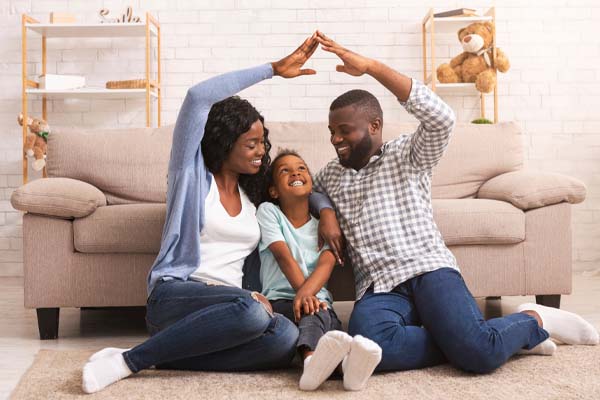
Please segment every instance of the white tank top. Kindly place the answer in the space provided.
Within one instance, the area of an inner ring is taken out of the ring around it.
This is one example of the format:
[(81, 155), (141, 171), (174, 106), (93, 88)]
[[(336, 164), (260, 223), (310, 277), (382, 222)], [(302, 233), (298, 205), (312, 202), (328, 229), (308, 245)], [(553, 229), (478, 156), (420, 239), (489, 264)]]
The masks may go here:
[(200, 235), (200, 266), (190, 275), (190, 279), (202, 281), (213, 284), (223, 284), (238, 287), (242, 287), (243, 268), (244, 260), (256, 247), (260, 239), (260, 229), (256, 217), (256, 208), (240, 187), (239, 189), (242, 206), (241, 212), (235, 217), (230, 216), (221, 203), (218, 189), (213, 176), (211, 185), (205, 201), (205, 208), (204, 225)]

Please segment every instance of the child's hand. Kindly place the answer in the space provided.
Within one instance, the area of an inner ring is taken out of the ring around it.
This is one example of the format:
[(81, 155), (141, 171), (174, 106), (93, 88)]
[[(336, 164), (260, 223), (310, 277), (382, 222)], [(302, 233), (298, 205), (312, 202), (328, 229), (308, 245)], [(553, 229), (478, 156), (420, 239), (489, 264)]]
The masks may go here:
[(302, 314), (307, 315), (312, 315), (316, 312), (318, 312), (320, 308), (327, 309), (327, 303), (320, 301), (316, 296), (310, 295), (306, 295), (301, 292), (298, 292), (293, 302), (293, 306), (294, 316), (297, 323), (301, 318)]

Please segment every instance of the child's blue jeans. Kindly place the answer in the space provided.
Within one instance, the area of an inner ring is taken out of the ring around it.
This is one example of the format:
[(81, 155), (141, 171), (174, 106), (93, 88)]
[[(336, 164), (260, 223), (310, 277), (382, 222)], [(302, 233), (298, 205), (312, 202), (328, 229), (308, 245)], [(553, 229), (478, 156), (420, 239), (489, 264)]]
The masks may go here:
[[(297, 344), (297, 348), (305, 347), (312, 351), (314, 351), (320, 338), (327, 332), (333, 330), (342, 330), (342, 325), (334, 310), (331, 307), (326, 310), (321, 309), (313, 315), (302, 314), (301, 318), (298, 322), (299, 335)], [(283, 315), (291, 321), (295, 320), (293, 309), (293, 301), (284, 299), (270, 301), (275, 312)]]
[(195, 281), (183, 281), (174, 279), (158, 282), (148, 299), (146, 321), (151, 336), (148, 340), (123, 354), (128, 367), (134, 372), (154, 366), (168, 369), (227, 371), (239, 371), (280, 368), (289, 366), (295, 353), (298, 330), (296, 326), (282, 315), (268, 313), (263, 305), (252, 297), (250, 291), (230, 286), (217, 286)]
[(377, 342), (383, 349), (382, 360), (376, 370), (404, 370), (422, 368), (442, 363), (447, 361), (463, 370), (476, 373), (487, 373), (499, 367), (521, 348), (531, 349), (549, 337), (548, 333), (540, 327), (532, 316), (522, 313), (513, 314), (500, 318), (485, 320), (459, 272), (450, 268), (444, 268), (412, 278), (387, 293), (374, 293), (372, 288), (356, 303), (349, 322), (349, 333), (353, 335), (360, 334)]

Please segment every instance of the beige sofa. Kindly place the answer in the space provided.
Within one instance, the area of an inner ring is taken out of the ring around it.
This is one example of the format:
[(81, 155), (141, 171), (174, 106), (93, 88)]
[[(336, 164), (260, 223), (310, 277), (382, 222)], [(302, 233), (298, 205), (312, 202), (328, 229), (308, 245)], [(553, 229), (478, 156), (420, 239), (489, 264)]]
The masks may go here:
[[(33, 181), (16, 190), (11, 200), (14, 207), (23, 212), (25, 307), (37, 309), (40, 338), (57, 338), (60, 307), (97, 307), (144, 306), (146, 298), (146, 275), (159, 249), (165, 213), (165, 196), (172, 127), (157, 128), (104, 131), (56, 130), (49, 136), (47, 164), (49, 178)], [(571, 204), (583, 201), (586, 187), (578, 180), (558, 174), (531, 172), (523, 169), (523, 138), (519, 127), (512, 122), (494, 125), (457, 124), (445, 155), (433, 172), (432, 187), (434, 218), (447, 244), (456, 257), (473, 296), (536, 295), (539, 302), (559, 307), (560, 295), (571, 292)], [(299, 150), (314, 172), (335, 156), (330, 141), (326, 123), (272, 123), (266, 123), (270, 130), (274, 156), (279, 146)], [(337, 268), (329, 286), (336, 300), (352, 300), (354, 294), (351, 268)], [(413, 132), (416, 124), (386, 124), (384, 128), (384, 139)]]

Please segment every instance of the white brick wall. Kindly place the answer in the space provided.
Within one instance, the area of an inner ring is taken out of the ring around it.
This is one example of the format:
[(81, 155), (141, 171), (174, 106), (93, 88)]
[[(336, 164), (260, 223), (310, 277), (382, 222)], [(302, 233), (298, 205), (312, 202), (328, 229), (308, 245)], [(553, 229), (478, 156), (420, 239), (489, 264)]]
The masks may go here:
[[(21, 55), (20, 14), (24, 12), (46, 22), (51, 11), (74, 13), (80, 21), (95, 22), (99, 8), (108, 7), (115, 15), (131, 4), (136, 16), (150, 10), (161, 22), (164, 92), (162, 117), (165, 124), (173, 123), (186, 90), (192, 84), (215, 74), (280, 58), (293, 49), (317, 27), (340, 42), (366, 55), (378, 58), (410, 76), (422, 79), (420, 22), (430, 6), (442, 9), (462, 7), (485, 8), (490, 2), (432, 0), (427, 5), (417, 0), (336, 0), (332, 1), (300, 0), (293, 2), (278, 0), (142, 0), (119, 1), (0, 0), (0, 135), (0, 275), (22, 275), (21, 215), (12, 209), (8, 200), (12, 191), (21, 184), (21, 133), (15, 119), (20, 110)], [(511, 0), (496, 2), (498, 42), (511, 59), (512, 71), (499, 76), (499, 105), (501, 120), (516, 120), (526, 131), (529, 166), (569, 174), (582, 180), (588, 185), (588, 199), (574, 208), (574, 268), (579, 269), (600, 268), (600, 89), (600, 5), (594, 0), (559, 0), (526, 2)], [(381, 99), (387, 121), (411, 119), (387, 92), (367, 77), (355, 79), (334, 72), (336, 59), (319, 50), (309, 65), (318, 70), (318, 75), (287, 81), (276, 79), (251, 88), (242, 93), (262, 111), (268, 120), (326, 120), (328, 103), (338, 94), (357, 86), (371, 90)], [(48, 72), (85, 74), (90, 82), (101, 86), (106, 80), (136, 78), (144, 71), (143, 51), (144, 39), (98, 39), (49, 39)], [(145, 119), (143, 103), (137, 100), (93, 100), (87, 101), (56, 101), (49, 104), (50, 125), (68, 124), (115, 127), (144, 124)], [(443, 97), (454, 107), (460, 120), (467, 121), (478, 116), (479, 106), (475, 97), (446, 92)], [(40, 41), (31, 33), (28, 72), (33, 75), (40, 73)], [(454, 35), (440, 38), (436, 51), (439, 57), (450, 57), (459, 51)], [(35, 100), (30, 106), (36, 114), (41, 114), (41, 103)], [(491, 116), (492, 102), (488, 96), (487, 113)]]

